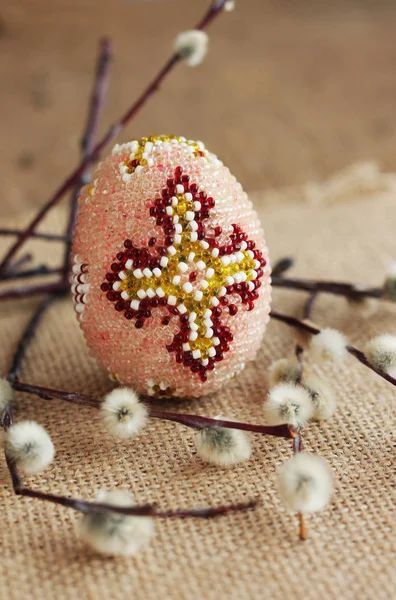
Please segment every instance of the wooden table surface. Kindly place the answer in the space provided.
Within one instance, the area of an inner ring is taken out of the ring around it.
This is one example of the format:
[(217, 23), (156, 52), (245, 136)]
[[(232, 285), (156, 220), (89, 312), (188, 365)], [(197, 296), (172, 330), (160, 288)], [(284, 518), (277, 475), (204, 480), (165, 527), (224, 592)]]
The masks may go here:
[[(121, 140), (152, 133), (172, 132), (202, 140), (221, 157), (248, 190), (282, 186), (321, 178), (357, 160), (376, 159), (386, 169), (394, 169), (396, 154), (396, 2), (375, 0), (320, 2), (297, 0), (237, 0), (236, 10), (219, 18), (210, 29), (210, 52), (204, 64), (195, 70), (181, 64), (123, 135)], [(24, 208), (42, 203), (76, 162), (79, 135), (84, 122), (98, 40), (101, 34), (110, 34), (114, 44), (114, 58), (109, 95), (103, 125), (110, 123), (126, 108), (163, 62), (178, 31), (190, 28), (196, 23), (208, 3), (200, 0), (3, 0), (0, 13), (1, 138), (0, 142), (1, 218), (11, 213), (23, 215)]]

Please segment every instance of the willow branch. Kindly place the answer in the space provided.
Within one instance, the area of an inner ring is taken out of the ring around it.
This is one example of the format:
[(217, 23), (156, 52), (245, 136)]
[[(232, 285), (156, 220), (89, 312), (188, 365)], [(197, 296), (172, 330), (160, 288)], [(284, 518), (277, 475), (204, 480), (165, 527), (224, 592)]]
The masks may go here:
[(276, 277), (280, 277), (287, 271), (294, 266), (294, 262), (295, 262), (293, 257), (285, 257), (283, 258), (278, 260), (272, 267), (272, 278)]
[[(66, 242), (66, 236), (62, 234), (44, 233), (36, 232), (32, 232), (29, 237), (35, 238), (48, 241), (57, 241)], [(0, 228), (0, 236), (4, 236), (8, 237), (11, 236), (13, 237), (22, 235), (22, 230), (18, 229), (14, 229)]]
[[(214, 427), (220, 427), (243, 430), (264, 435), (269, 435), (284, 438), (290, 438), (290, 434), (287, 425), (271, 426), (259, 425), (221, 419), (217, 419), (186, 413), (176, 413), (159, 410), (148, 407), (149, 416), (155, 418), (178, 423), (194, 429), (200, 429)], [(18, 381), (14, 381), (11, 386), (16, 390), (21, 392), (33, 394), (45, 400), (57, 399), (79, 405), (83, 405), (99, 409), (103, 402), (88, 395), (48, 388)]]
[(206, 519), (224, 515), (235, 512), (246, 511), (254, 508), (259, 504), (259, 500), (253, 500), (245, 503), (238, 503), (231, 505), (225, 505), (216, 507), (212, 507), (192, 509), (181, 509), (170, 511), (155, 512), (151, 515), (152, 517), (167, 518), (202, 518)]
[[(296, 344), (295, 349), (295, 354), (297, 359), (299, 370), (299, 375), (296, 383), (302, 383), (304, 364), (304, 348), (298, 344)], [(317, 291), (310, 294), (310, 295), (306, 301), (303, 306), (303, 312), (302, 310), (303, 319), (309, 319), (311, 316), (315, 301), (318, 295)]]
[(298, 377), (296, 381), (297, 384), (301, 384), (301, 383), (303, 376), (303, 356), (304, 350), (300, 345), (296, 344), (295, 349), (295, 355), (297, 360), (299, 372)]
[(31, 262), (34, 256), (30, 253), (25, 253), (14, 261), (9, 264), (7, 270), (5, 274), (5, 277), (9, 276), (13, 274), (18, 271), (21, 267), (27, 263)]
[[(289, 426), (290, 433), (293, 440), (293, 453), (296, 454), (303, 450), (303, 445), (300, 427), (296, 428), (292, 426)], [(298, 513), (299, 525), (299, 536), (302, 541), (306, 540), (308, 536), (307, 531), (304, 515), (302, 513)]]
[[(295, 317), (279, 313), (275, 311), (271, 311), (270, 316), (274, 319), (282, 322), (294, 328), (316, 335), (320, 333), (322, 330), (310, 324), (304, 322)], [(384, 371), (374, 366), (362, 351), (351, 345), (347, 345), (346, 350), (362, 364), (396, 387), (396, 379)]]
[(349, 283), (320, 280), (315, 280), (291, 278), (276, 275), (272, 277), (272, 283), (274, 287), (278, 287), (315, 293), (322, 292), (345, 297), (354, 300), (362, 299), (367, 297), (379, 299), (383, 298), (383, 291), (382, 287), (373, 287), (357, 285)]
[(319, 293), (315, 291), (310, 294), (303, 307), (303, 319), (310, 319), (313, 309), (315, 303), (318, 297)]
[[(22, 232), (15, 242), (7, 252), (0, 264), (0, 277), (4, 273), (11, 259), (17, 251), (25, 242), (50, 209), (56, 205), (67, 191), (76, 183), (89, 164), (98, 158), (101, 152), (109, 142), (113, 140), (130, 121), (136, 114), (139, 110), (158, 89), (167, 76), (181, 60), (181, 56), (174, 53), (167, 61), (151, 82), (145, 89), (139, 97), (128, 109), (116, 124), (112, 125), (104, 136), (95, 146), (90, 153), (85, 156), (78, 165), (38, 212), (32, 220)], [(223, 10), (226, 0), (215, 0), (195, 28), (203, 31)]]
[(59, 282), (20, 287), (0, 291), (0, 301), (16, 298), (23, 298), (36, 296), (46, 294), (52, 294), (61, 295), (69, 291), (70, 287), (68, 284), (62, 281), (57, 281)]
[(218, 427), (235, 429), (247, 431), (264, 435), (268, 435), (285, 438), (290, 438), (289, 431), (286, 425), (272, 426), (265, 426), (226, 420), (222, 419), (216, 419), (189, 414), (167, 412), (149, 408), (149, 416), (170, 421), (177, 422), (188, 427), (196, 429), (201, 429), (210, 427)]
[[(42, 301), (33, 314), (23, 332), (17, 345), (7, 377), (7, 378), (11, 385), (14, 385), (19, 375), (24, 357), (29, 344), (37, 330), (38, 327), (45, 313), (52, 303), (55, 298), (53, 297), (49, 297)], [(6, 429), (12, 425), (13, 421), (11, 406), (9, 403), (3, 412), (2, 423), (3, 428)]]
[[(109, 65), (111, 57), (111, 48), (110, 41), (105, 38), (100, 41), (99, 52), (93, 88), (89, 106), (87, 123), (81, 141), (83, 159), (92, 151), (95, 141), (100, 117), (104, 107), (106, 94), (108, 85)], [(20, 272), (6, 272), (3, 276), (4, 280), (17, 279), (56, 274), (62, 274), (62, 283), (67, 287), (70, 265), (72, 234), (77, 213), (77, 203), (81, 188), (89, 179), (89, 170), (88, 165), (75, 185), (71, 200), (70, 213), (65, 236), (63, 238), (66, 242), (63, 266), (59, 268), (51, 268), (45, 265), (39, 265), (38, 267)], [(34, 295), (44, 293), (52, 293), (58, 291), (57, 287), (48, 289), (45, 285), (26, 288), (8, 290), (4, 296), (0, 292), (0, 298), (22, 297), (26, 295)]]
[(101, 401), (96, 399), (89, 395), (70, 392), (48, 388), (18, 381), (12, 382), (12, 387), (16, 390), (21, 392), (33, 394), (45, 400), (58, 399), (75, 404), (89, 406), (96, 408), (100, 408), (101, 404)]
[(39, 276), (42, 276), (58, 274), (63, 272), (63, 268), (53, 268), (43, 264), (36, 267), (22, 271), (18, 271), (8, 272), (3, 276), (3, 280), (7, 281), (14, 280), (32, 278)]
[[(87, 160), (94, 149), (100, 117), (103, 111), (107, 94), (109, 75), (109, 67), (112, 54), (110, 40), (105, 38), (100, 41), (99, 53), (92, 92), (89, 106), (87, 122), (85, 130), (81, 140), (82, 160)], [(72, 193), (69, 218), (66, 230), (66, 242), (64, 258), (63, 276), (63, 280), (67, 282), (71, 264), (72, 236), (78, 211), (78, 199), (80, 194), (81, 188), (89, 182), (90, 178), (90, 163), (88, 162), (77, 182)]]
[(51, 296), (42, 301), (30, 320), (21, 337), (16, 350), (8, 375), (8, 379), (11, 384), (18, 378), (20, 373), (22, 362), (25, 356), (27, 348), (35, 333), (44, 315), (55, 299), (55, 298)]
[(120, 506), (99, 502), (81, 500), (43, 492), (29, 488), (24, 486), (13, 462), (6, 455), (6, 461), (11, 477), (14, 491), (17, 495), (29, 497), (59, 505), (84, 513), (100, 511), (108, 511), (129, 516), (146, 516), (154, 518), (200, 518), (207, 519), (233, 512), (245, 511), (253, 508), (257, 505), (258, 501), (254, 500), (244, 503), (214, 507), (191, 509), (180, 509), (164, 511), (160, 511), (156, 509), (155, 505), (129, 506)]

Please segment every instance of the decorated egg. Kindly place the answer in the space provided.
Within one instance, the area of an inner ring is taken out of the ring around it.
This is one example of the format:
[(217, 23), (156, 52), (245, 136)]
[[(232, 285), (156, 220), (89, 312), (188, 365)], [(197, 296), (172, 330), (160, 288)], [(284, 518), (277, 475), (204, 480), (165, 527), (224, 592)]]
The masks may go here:
[(196, 397), (214, 391), (244, 368), (245, 364), (256, 357), (269, 316), (270, 306), (270, 270), (266, 245), (258, 217), (241, 186), (219, 159), (207, 150), (203, 143), (169, 135), (148, 137), (115, 146), (111, 154), (96, 167), (91, 185), (84, 188), (79, 201), (80, 210), (74, 236), (73, 292), (76, 312), (90, 351), (114, 379), (146, 395)]

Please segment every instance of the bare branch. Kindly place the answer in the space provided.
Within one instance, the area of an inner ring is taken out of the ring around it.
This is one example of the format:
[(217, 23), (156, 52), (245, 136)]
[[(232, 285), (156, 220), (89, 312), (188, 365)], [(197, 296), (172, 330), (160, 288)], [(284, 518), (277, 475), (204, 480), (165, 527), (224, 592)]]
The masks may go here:
[[(55, 206), (67, 191), (76, 183), (90, 163), (98, 159), (101, 152), (121, 131), (131, 120), (148, 100), (158, 89), (167, 76), (182, 59), (178, 54), (172, 54), (151, 82), (133, 104), (128, 109), (116, 124), (112, 125), (104, 136), (95, 146), (80, 162), (74, 170), (40, 209), (32, 220), (22, 232), (6, 254), (0, 264), (0, 277), (4, 274), (11, 259), (17, 251), (31, 235), (50, 209)], [(208, 26), (223, 10), (226, 0), (218, 0), (213, 3), (195, 28), (202, 30), (206, 29)]]
[[(275, 311), (271, 311), (270, 315), (273, 319), (278, 320), (290, 326), (307, 332), (317, 336), (322, 330), (302, 321), (295, 317), (279, 313)], [(384, 371), (376, 367), (370, 362), (362, 351), (350, 345), (348, 345), (345, 349), (361, 363), (376, 373), (381, 377), (396, 387), (396, 379)]]

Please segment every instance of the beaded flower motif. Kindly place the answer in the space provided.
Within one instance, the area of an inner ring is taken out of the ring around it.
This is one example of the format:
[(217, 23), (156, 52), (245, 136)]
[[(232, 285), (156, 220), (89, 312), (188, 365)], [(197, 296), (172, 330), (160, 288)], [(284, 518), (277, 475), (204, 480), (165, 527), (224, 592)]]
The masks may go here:
[[(165, 242), (163, 246), (157, 245), (157, 238), (149, 238), (148, 247), (138, 248), (128, 239), (124, 241), (124, 248), (117, 253), (101, 287), (116, 311), (122, 312), (127, 320), (133, 320), (136, 328), (142, 328), (157, 306), (168, 307), (169, 316), (163, 316), (162, 323), (166, 327), (175, 316), (179, 321), (179, 327), (167, 349), (169, 353), (174, 353), (176, 362), (188, 368), (205, 382), (208, 374), (230, 349), (233, 338), (231, 329), (222, 323), (222, 311), (227, 309), (231, 316), (237, 315), (238, 307), (232, 301), (233, 295), (239, 295), (242, 306), (251, 311), (259, 295), (258, 291), (266, 262), (261, 252), (237, 224), (233, 224), (233, 232), (222, 246), (216, 239), (222, 234), (221, 226), (211, 227), (208, 220), (216, 202), (195, 184), (191, 183), (189, 175), (183, 173), (183, 168), (179, 165), (175, 170), (173, 178), (167, 180), (166, 186), (149, 210), (151, 218), (164, 230)], [(130, 166), (134, 169), (139, 165), (134, 163)]]

